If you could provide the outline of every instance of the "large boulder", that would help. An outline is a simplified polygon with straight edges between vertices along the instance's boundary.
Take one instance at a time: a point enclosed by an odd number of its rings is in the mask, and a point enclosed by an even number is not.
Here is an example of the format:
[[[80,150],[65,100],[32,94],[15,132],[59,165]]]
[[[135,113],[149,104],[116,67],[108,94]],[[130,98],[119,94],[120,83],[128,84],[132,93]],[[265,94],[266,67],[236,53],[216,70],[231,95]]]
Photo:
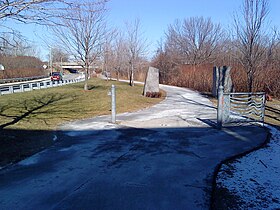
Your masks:
[[[219,86],[223,86],[224,90],[225,93],[229,93],[233,91],[233,85],[230,73],[231,67],[224,66],[222,67],[214,67],[213,72],[213,78],[212,95],[215,97],[219,96],[218,95],[218,90]]]
[[[156,97],[154,96],[159,95],[159,69],[153,67],[149,67],[146,77],[143,93],[144,96],[149,97]]]

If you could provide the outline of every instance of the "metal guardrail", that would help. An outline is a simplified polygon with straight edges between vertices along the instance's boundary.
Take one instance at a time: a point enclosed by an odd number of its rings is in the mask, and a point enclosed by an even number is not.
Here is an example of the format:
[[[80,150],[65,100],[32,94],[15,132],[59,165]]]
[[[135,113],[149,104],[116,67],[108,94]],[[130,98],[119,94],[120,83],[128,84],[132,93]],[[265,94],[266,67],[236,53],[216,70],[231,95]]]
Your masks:
[[[58,81],[53,81],[49,80],[43,81],[33,81],[22,83],[14,83],[0,86],[0,95],[10,94],[23,92],[48,88],[61,86],[74,83],[80,82],[85,80],[85,78],[83,77],[79,77],[77,78],[68,80]]]
[[[0,80],[0,84],[10,83],[14,82],[18,82],[27,81],[39,79],[47,78],[50,76],[35,76],[31,77],[17,78],[1,79]]]
[[[234,123],[253,122],[259,122],[264,123],[265,107],[265,93],[263,92],[251,93],[247,92],[237,93],[224,93],[222,87],[219,88],[218,109],[218,126],[221,127],[226,124]]]

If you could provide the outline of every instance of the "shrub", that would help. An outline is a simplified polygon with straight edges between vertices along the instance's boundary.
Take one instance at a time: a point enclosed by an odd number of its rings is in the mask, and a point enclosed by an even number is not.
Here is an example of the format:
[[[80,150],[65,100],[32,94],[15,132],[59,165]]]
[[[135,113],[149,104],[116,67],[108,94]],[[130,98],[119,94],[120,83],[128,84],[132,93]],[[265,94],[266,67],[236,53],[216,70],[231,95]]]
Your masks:
[[[155,98],[161,98],[162,97],[162,93],[160,92],[146,92],[146,96],[145,94],[146,97]]]

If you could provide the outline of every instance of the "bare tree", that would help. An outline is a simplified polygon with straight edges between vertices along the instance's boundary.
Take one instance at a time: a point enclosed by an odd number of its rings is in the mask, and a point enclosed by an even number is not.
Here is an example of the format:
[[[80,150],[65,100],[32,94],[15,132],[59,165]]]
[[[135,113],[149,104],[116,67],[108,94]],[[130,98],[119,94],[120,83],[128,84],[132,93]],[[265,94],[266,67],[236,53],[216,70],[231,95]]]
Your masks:
[[[102,46],[105,42],[106,35],[105,8],[106,0],[101,0],[99,1],[89,1],[78,4],[70,5],[70,7],[67,11],[67,18],[61,18],[60,21],[61,21],[59,25],[53,28],[54,33],[60,41],[62,47],[67,51],[69,55],[73,55],[79,62],[80,60],[85,71],[85,80],[84,89],[88,91],[88,82],[90,67],[102,53]]]
[[[268,58],[269,54],[273,45],[273,39],[269,39],[269,35],[265,29],[266,29],[265,25],[267,16],[269,11],[268,8],[268,0],[244,0],[241,12],[241,16],[236,16],[234,20],[235,22],[234,26],[236,39],[234,42],[237,52],[237,56],[239,61],[246,71],[247,77],[247,87],[249,92],[252,92],[256,72],[261,69],[264,64]]]
[[[133,21],[135,22],[127,23],[126,22],[126,26],[127,30],[126,29],[127,37],[127,47],[128,51],[129,69],[129,75],[130,85],[134,87],[134,79],[135,69],[137,65],[137,61],[140,60],[141,57],[145,56],[147,48],[147,43],[146,39],[143,38],[143,33],[141,32],[140,21],[141,20],[137,19]]]
[[[10,18],[11,19],[17,20],[22,22],[35,21],[42,21],[44,15],[46,15],[46,17],[50,17],[49,8],[50,5],[56,2],[60,2],[57,0],[6,0],[0,2],[0,19]]]
[[[69,4],[71,4],[70,1],[58,0],[4,0],[0,2],[0,42],[1,42],[0,46],[0,50],[11,48],[17,48],[17,44],[18,44],[17,40],[22,39],[21,35],[15,28],[11,28],[9,25],[5,24],[7,20],[11,20],[23,23],[34,23],[42,25],[57,24],[55,19],[60,16],[62,10]],[[17,38],[15,40],[7,39],[7,35],[9,37]]]
[[[40,54],[36,46],[30,42],[19,33],[14,32],[12,33],[3,33],[1,38],[0,36],[0,50],[2,55],[11,56],[31,56],[38,57],[38,54]]]
[[[196,65],[206,62],[210,63],[214,61],[214,54],[222,37],[223,32],[219,24],[213,24],[210,18],[206,19],[202,17],[192,17],[182,21],[176,20],[174,24],[169,26],[167,34],[167,43],[166,47],[168,51],[172,52],[177,58],[177,60],[181,60],[181,63],[185,63],[189,64]]]
[[[116,30],[112,30],[111,33],[107,33],[106,35],[105,43],[103,44],[102,55],[103,63],[102,70],[106,77],[108,82],[109,77],[111,80],[112,67],[113,69],[114,63],[114,40],[117,34]]]
[[[52,48],[51,52],[52,56],[52,62],[68,62],[69,60],[69,56],[63,49],[55,47],[56,48]]]
[[[119,79],[121,74],[124,74],[125,68],[126,70],[129,63],[128,58],[129,60],[128,51],[128,46],[124,37],[122,33],[118,33],[115,40],[114,39],[113,52],[113,60],[112,58],[113,66],[113,70],[115,71],[117,78],[118,81]]]

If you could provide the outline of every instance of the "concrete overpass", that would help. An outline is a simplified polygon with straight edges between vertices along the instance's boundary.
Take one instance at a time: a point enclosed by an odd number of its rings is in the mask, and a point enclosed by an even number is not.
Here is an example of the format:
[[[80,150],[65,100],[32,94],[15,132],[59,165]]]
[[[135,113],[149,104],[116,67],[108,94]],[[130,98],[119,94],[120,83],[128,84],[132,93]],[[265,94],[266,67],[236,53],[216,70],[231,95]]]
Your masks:
[[[53,65],[64,69],[74,69],[78,70],[83,69],[83,65],[79,62],[56,62],[54,63],[53,64]],[[95,65],[90,65],[89,68],[91,69],[95,69],[99,67],[98,65],[94,64]]]

